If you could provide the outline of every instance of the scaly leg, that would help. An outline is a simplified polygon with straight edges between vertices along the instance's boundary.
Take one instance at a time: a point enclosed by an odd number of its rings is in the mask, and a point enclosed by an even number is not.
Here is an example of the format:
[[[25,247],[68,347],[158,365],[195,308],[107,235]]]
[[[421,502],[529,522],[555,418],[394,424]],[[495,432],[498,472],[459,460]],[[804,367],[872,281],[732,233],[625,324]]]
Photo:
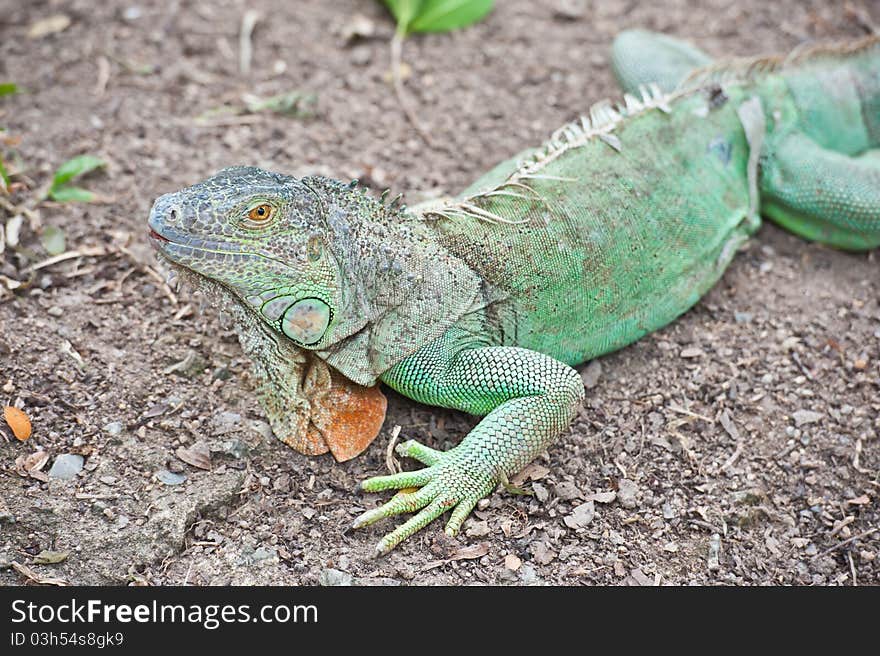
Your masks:
[[[761,163],[761,212],[779,225],[804,238],[847,250],[867,250],[880,246],[880,150],[874,149],[857,156],[850,156],[823,148],[803,133],[793,132],[769,142]]]
[[[711,64],[711,58],[705,53],[687,42],[662,34],[641,30],[627,30],[619,34],[615,39],[612,47],[611,60],[613,71],[620,85],[625,92],[636,94],[640,86],[655,83],[665,92],[671,91],[695,69]]]
[[[552,442],[570,423],[584,397],[583,384],[577,372],[568,366],[543,354],[517,347],[472,347],[465,332],[453,330],[401,362],[383,375],[383,381],[414,400],[486,416],[457,446],[446,452],[436,451],[410,440],[398,446],[398,454],[415,458],[428,466],[424,469],[368,479],[361,484],[363,489],[371,492],[393,489],[404,490],[381,507],[365,512],[352,524],[356,528],[402,513],[420,511],[382,539],[376,549],[382,555],[448,510],[452,511],[445,532],[455,535],[477,502],[492,491],[496,485],[521,469]]]

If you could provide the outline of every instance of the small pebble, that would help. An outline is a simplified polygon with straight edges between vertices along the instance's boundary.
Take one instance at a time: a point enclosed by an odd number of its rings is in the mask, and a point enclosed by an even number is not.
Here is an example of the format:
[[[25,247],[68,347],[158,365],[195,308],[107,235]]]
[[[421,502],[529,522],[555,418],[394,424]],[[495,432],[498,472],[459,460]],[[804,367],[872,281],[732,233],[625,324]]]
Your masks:
[[[581,496],[580,490],[571,482],[565,481],[554,486],[554,492],[562,500],[571,500]]]
[[[82,469],[84,464],[84,457],[74,454],[62,454],[57,457],[48,473],[48,477],[63,480],[73,480]]]
[[[156,472],[156,476],[159,481],[167,485],[179,485],[186,481],[186,476],[178,473],[174,473],[165,469],[163,469]]]
[[[337,569],[328,568],[321,571],[319,578],[319,584],[323,586],[351,586],[353,582],[353,578],[351,574]]]
[[[576,530],[584,528],[591,523],[595,515],[595,505],[593,501],[589,501],[575,507],[571,513],[563,518],[563,521],[568,527]]]
[[[103,428],[104,431],[111,435],[118,435],[123,431],[123,426],[122,422],[118,421],[113,421],[104,425]]]
[[[821,413],[807,410],[799,410],[793,413],[792,417],[794,420],[797,427],[818,422],[825,416]]]
[[[628,479],[620,479],[618,485],[617,498],[623,508],[632,509],[638,505],[637,502],[638,486],[632,481]]]

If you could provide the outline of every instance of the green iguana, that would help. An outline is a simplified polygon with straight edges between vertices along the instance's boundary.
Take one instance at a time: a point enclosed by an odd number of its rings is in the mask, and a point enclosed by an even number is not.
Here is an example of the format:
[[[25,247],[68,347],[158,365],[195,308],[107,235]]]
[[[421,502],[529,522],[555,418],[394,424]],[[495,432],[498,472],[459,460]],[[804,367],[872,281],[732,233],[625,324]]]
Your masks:
[[[760,213],[805,238],[852,251],[880,246],[880,39],[874,36],[849,45],[802,50],[789,56],[714,63],[693,47],[667,37],[637,31],[620,34],[613,47],[613,67],[626,92],[620,104],[598,103],[585,117],[556,131],[548,142],[497,166],[457,197],[409,208],[370,197],[356,186],[316,176],[299,179],[250,167],[229,168],[194,186],[158,198],[150,216],[151,235],[162,257],[230,299],[241,340],[262,382],[260,396],[275,434],[306,454],[331,451],[341,460],[360,452],[380,429],[385,408],[378,381],[417,401],[484,416],[458,446],[444,453],[410,440],[399,445],[396,452],[424,463],[424,469],[371,478],[361,484],[364,491],[400,490],[389,502],[358,517],[355,528],[401,513],[417,513],[378,542],[382,554],[448,510],[447,533],[455,534],[478,501],[548,447],[569,425],[584,399],[584,386],[573,366],[626,345],[682,315],[718,280],[740,246],[760,226]]]

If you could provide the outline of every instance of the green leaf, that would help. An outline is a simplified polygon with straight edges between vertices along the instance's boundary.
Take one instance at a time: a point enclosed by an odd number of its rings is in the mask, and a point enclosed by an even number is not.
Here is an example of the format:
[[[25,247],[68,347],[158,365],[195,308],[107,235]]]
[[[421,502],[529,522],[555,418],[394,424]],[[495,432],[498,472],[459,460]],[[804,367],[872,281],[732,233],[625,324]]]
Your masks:
[[[41,242],[48,255],[53,256],[63,253],[66,248],[66,238],[64,233],[59,227],[48,225],[42,231],[41,238]]]
[[[273,96],[265,99],[250,95],[245,96],[244,99],[248,112],[257,113],[263,111],[268,111],[292,116],[296,118],[314,118],[317,99],[316,95],[297,91],[292,91]]]
[[[85,189],[68,185],[62,185],[57,187],[52,187],[49,192],[49,198],[57,202],[93,202],[97,197],[94,193]]]
[[[397,22],[397,32],[402,35],[409,33],[409,26],[418,13],[425,0],[382,0],[394,16]]]
[[[34,564],[57,564],[66,560],[70,553],[66,551],[61,551],[43,550],[34,557]]]
[[[99,158],[91,155],[80,155],[69,160],[60,166],[56,172],[52,184],[53,191],[70,180],[76,177],[87,173],[101,167],[106,166],[106,162]]]
[[[2,157],[0,157],[0,181],[3,185],[4,191],[8,191],[10,183],[7,171],[5,169]]]
[[[409,32],[440,32],[453,30],[470,25],[480,20],[490,12],[494,4],[493,0],[423,0],[416,15],[409,26]]]
[[[0,83],[0,96],[11,95],[19,92],[19,87],[14,83],[8,82]]]

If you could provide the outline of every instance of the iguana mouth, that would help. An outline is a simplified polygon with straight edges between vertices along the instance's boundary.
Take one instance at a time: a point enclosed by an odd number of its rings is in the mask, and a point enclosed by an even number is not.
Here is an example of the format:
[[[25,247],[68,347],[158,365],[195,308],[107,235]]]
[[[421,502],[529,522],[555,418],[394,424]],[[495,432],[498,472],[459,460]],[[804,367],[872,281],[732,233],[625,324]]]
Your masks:
[[[154,246],[158,248],[160,246],[155,242],[167,243],[171,243],[171,240],[165,237],[159,233],[152,229],[150,229],[149,236]]]

